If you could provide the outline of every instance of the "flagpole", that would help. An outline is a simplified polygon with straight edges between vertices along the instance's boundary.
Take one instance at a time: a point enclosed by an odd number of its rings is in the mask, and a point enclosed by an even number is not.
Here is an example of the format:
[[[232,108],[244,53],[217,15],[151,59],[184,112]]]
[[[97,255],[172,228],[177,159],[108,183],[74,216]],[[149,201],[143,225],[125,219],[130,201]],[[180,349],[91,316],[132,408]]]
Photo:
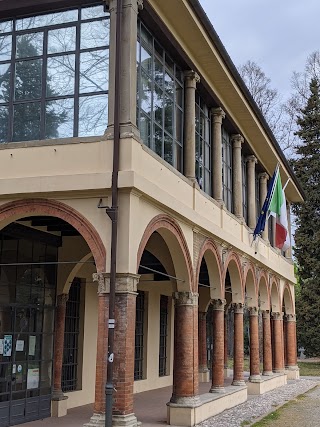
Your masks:
[[[288,178],[283,188],[283,190],[284,192],[290,180],[290,178]]]

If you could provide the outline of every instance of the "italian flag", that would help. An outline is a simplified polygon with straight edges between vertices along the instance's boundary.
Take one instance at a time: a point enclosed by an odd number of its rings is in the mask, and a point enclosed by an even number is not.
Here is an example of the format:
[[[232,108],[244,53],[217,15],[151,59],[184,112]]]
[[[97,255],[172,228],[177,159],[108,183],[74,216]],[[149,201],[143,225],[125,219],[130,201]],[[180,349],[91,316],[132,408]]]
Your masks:
[[[282,187],[279,168],[277,174],[275,181],[274,189],[270,203],[269,208],[269,214],[276,218],[275,243],[276,247],[284,251],[290,247],[290,237],[288,231],[288,224],[286,204],[286,200],[284,191]]]

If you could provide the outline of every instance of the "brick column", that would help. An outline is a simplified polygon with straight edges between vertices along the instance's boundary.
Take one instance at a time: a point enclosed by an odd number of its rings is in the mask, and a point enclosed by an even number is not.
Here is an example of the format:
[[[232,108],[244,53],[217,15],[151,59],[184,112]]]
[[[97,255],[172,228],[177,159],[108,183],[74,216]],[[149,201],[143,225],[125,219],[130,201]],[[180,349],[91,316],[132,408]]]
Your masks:
[[[216,300],[212,300],[213,316],[213,343],[212,366],[212,384],[210,392],[216,392],[220,393],[225,391],[224,386],[224,343],[225,339],[224,328],[224,308],[226,303],[226,299],[218,299]]]
[[[115,310],[114,362],[113,372],[115,393],[114,391],[113,418],[113,426],[127,426],[134,427],[138,425],[133,410],[134,359],[135,337],[135,324],[137,285],[139,276],[134,274],[117,274],[116,285]],[[84,427],[105,427],[105,389],[107,358],[108,353],[107,348],[107,337],[108,305],[110,289],[110,283],[109,274],[95,274],[93,279],[99,282],[98,336],[97,347],[96,378],[94,413],[89,422]]]
[[[268,376],[272,375],[273,374],[272,369],[272,353],[271,332],[270,313],[268,310],[264,310],[262,314],[263,318],[263,375]]]
[[[243,211],[242,176],[241,153],[242,146],[244,139],[240,134],[236,134],[231,136],[231,140],[233,145],[233,175],[232,173],[233,179],[233,210],[235,215],[239,218],[243,219]]]
[[[266,172],[259,174],[259,178],[260,196],[260,208],[262,208],[267,195],[267,183],[269,176]],[[266,220],[265,227],[265,228],[262,233],[262,238],[267,242],[269,241],[268,236],[268,220]]]
[[[233,380],[232,385],[241,386],[245,385],[243,373],[244,367],[244,342],[243,319],[243,303],[233,303],[234,317],[234,355]]]
[[[55,331],[54,340],[55,344],[54,353],[54,359],[53,363],[54,365],[53,388],[52,400],[57,401],[64,400],[68,398],[63,394],[61,386],[64,345],[65,318],[66,314],[66,305],[68,298],[68,294],[61,294],[57,296],[57,301],[55,317]]]
[[[225,117],[225,112],[220,108],[215,108],[211,110],[212,118],[212,132],[213,138],[212,151],[212,194],[213,198],[220,202],[223,202],[223,197],[222,174],[222,122]]]
[[[175,292],[173,296],[175,303],[174,336],[174,356],[173,379],[173,393],[169,404],[195,404],[199,401],[198,394],[198,345],[197,341],[198,337],[198,294],[187,292]]]
[[[207,346],[206,317],[206,312],[199,312],[199,318],[198,320],[199,324],[199,328],[198,341],[199,347],[198,351],[199,355],[199,382],[208,382],[209,375],[209,370],[207,364]]]
[[[297,362],[297,353],[296,330],[296,316],[293,314],[288,314],[286,317],[286,347],[287,359],[286,368],[290,370],[296,370],[298,369]]]
[[[224,368],[227,369],[228,369],[228,317],[227,312],[225,312],[224,317]]]
[[[195,152],[196,148],[195,143],[195,98],[196,86],[200,79],[199,75],[195,72],[191,70],[185,72],[185,88],[184,129],[184,175],[192,181],[196,183],[195,168]]]
[[[257,162],[257,158],[252,155],[246,158],[247,164],[247,181],[248,203],[248,224],[249,228],[254,229],[256,225],[257,221],[256,202],[256,189],[255,176],[256,178],[255,171],[255,166]]]
[[[283,341],[284,359],[284,367],[288,366],[287,365],[287,326],[286,317],[284,314],[283,318],[283,322],[282,320],[283,326],[283,330],[282,328],[283,336]]]
[[[258,311],[258,307],[250,307],[250,365],[250,378],[249,378],[251,382],[259,381],[261,380],[260,373],[260,368],[259,345],[259,332]]]
[[[274,343],[274,372],[279,373],[284,373],[284,357],[283,338],[283,334],[282,313],[274,312],[272,315]]]

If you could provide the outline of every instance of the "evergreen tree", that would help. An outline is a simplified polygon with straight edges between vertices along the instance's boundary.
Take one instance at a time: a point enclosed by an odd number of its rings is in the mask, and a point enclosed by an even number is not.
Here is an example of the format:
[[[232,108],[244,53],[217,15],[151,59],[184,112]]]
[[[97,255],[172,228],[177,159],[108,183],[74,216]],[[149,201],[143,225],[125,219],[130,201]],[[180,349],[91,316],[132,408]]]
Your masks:
[[[303,346],[307,356],[320,356],[320,330],[319,325],[320,303],[320,184],[320,80],[313,78],[310,84],[310,94],[306,105],[297,120],[298,130],[296,134],[301,141],[296,148],[296,156],[292,163],[294,170],[304,189],[306,196],[305,203],[293,205],[293,211],[296,216],[297,229],[295,235],[295,253],[298,263],[299,292],[296,300],[297,317],[298,339],[299,345]]]

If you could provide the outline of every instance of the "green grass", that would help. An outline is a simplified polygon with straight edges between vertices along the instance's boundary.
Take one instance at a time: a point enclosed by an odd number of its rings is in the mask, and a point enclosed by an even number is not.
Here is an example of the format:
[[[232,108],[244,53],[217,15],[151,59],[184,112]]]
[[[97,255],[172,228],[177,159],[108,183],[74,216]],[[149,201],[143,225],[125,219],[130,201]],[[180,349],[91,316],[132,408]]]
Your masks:
[[[261,420],[251,426],[254,427],[263,427],[271,425],[269,424],[276,420],[279,419],[280,415],[280,412],[282,408],[280,408],[280,409],[271,413]]]
[[[300,375],[303,376],[320,376],[320,362],[298,362],[298,365],[300,369]]]

